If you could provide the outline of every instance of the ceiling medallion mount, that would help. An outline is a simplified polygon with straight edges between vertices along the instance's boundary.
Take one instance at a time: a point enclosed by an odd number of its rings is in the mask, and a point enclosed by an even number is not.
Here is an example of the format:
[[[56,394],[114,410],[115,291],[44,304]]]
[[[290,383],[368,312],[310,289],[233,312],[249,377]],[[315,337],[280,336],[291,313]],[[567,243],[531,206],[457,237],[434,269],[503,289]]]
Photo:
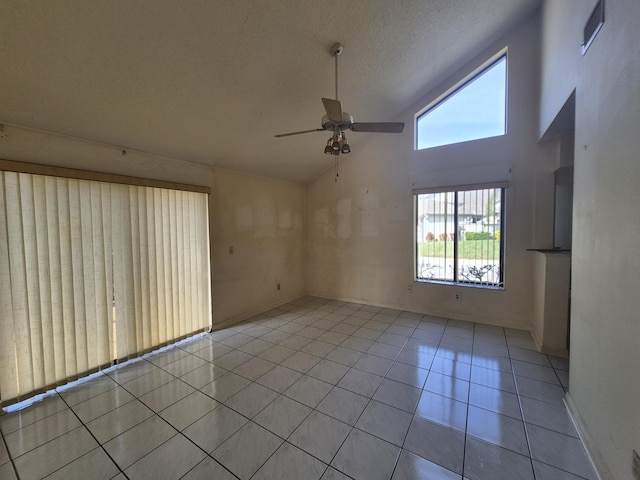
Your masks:
[[[343,46],[341,43],[337,42],[331,46],[329,51],[330,51],[331,56],[337,56],[341,54],[343,50]]]

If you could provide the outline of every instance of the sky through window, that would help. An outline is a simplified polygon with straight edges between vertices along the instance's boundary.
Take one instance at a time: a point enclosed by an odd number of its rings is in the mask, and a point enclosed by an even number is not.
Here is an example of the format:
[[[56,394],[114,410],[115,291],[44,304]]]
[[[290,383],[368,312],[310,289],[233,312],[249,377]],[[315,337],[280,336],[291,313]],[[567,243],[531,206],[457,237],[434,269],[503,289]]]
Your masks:
[[[478,139],[504,135],[506,131],[506,55],[498,60],[433,107],[418,117],[417,122],[417,148],[422,149]]]

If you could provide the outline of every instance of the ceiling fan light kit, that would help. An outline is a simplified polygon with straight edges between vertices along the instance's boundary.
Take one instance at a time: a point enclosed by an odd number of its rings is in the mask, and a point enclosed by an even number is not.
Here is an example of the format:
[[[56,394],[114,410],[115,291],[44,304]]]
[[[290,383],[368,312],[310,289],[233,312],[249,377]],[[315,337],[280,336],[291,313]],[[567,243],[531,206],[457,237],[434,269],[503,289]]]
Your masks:
[[[329,54],[335,58],[335,87],[336,99],[321,98],[324,106],[326,114],[321,118],[321,124],[322,128],[275,135],[277,138],[319,131],[331,131],[332,135],[327,142],[324,153],[333,155],[346,154],[350,153],[351,149],[344,133],[347,130],[358,132],[387,133],[401,133],[404,128],[404,122],[375,122],[359,123],[355,122],[353,116],[342,110],[341,103],[338,99],[338,57],[343,51],[343,45],[339,43],[334,43],[329,50]]]
[[[343,134],[340,144],[341,144],[341,153],[346,154],[350,153],[350,147],[348,143],[347,142],[346,136]]]

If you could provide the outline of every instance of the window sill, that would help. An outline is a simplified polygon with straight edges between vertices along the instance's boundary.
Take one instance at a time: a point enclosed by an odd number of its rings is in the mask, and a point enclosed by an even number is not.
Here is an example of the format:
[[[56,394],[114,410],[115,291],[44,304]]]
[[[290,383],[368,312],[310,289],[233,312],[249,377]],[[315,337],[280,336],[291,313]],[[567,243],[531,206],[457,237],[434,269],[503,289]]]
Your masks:
[[[458,282],[449,281],[441,280],[437,280],[421,279],[415,278],[414,282],[418,283],[431,284],[443,285],[459,287],[472,288],[490,290],[504,291],[506,287],[502,286],[486,285],[481,284]]]

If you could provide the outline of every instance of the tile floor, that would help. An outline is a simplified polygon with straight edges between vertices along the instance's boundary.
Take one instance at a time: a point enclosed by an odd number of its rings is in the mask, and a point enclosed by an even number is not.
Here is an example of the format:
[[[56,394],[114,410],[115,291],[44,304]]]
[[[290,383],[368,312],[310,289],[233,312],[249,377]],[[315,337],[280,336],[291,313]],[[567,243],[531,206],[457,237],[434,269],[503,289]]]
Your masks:
[[[198,336],[125,365],[108,370],[79,385],[61,390],[26,408],[0,416],[0,478],[185,479],[346,479],[571,480],[596,478],[562,402],[568,383],[568,361],[537,353],[527,332],[306,296],[234,327]]]

